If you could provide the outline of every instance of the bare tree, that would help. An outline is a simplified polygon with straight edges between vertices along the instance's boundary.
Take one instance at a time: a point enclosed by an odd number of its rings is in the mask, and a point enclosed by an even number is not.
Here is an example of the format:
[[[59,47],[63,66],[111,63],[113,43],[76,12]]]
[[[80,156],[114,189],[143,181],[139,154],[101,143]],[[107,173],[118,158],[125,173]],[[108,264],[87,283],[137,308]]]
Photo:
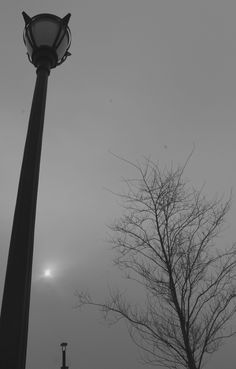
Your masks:
[[[219,236],[230,206],[230,199],[224,203],[222,199],[215,198],[207,200],[202,192],[191,187],[187,181],[182,178],[185,166],[181,167],[161,170],[158,165],[148,160],[144,166],[132,164],[138,170],[139,176],[137,180],[126,180],[128,191],[120,196],[124,201],[124,215],[111,228],[114,233],[113,244],[118,256],[115,262],[125,272],[127,277],[140,284],[145,289],[143,307],[128,302],[121,292],[111,292],[106,303],[95,302],[88,293],[79,293],[79,306],[90,304],[101,307],[107,317],[110,313],[115,322],[123,318],[128,322],[129,332],[135,343],[142,349],[143,359],[146,363],[172,368],[202,369],[208,355],[214,353],[225,339],[236,333],[229,323],[236,311],[235,301],[236,297],[236,249],[234,245],[228,249],[219,244]]]

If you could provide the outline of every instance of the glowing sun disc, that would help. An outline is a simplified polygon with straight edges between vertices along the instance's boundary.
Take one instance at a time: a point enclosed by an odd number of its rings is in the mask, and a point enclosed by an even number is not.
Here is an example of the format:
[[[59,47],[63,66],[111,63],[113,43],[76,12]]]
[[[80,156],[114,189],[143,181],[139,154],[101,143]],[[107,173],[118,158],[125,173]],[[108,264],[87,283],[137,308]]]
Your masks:
[[[50,269],[46,269],[44,272],[44,276],[45,278],[49,278],[52,277],[52,273]]]

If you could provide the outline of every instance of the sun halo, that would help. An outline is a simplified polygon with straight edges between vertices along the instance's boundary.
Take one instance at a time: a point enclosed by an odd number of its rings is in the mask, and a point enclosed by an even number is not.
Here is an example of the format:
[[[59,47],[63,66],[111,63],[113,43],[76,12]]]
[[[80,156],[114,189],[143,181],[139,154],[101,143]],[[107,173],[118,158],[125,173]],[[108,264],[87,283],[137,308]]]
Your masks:
[[[49,269],[45,269],[44,273],[44,277],[47,278],[51,278],[52,276],[52,271]]]

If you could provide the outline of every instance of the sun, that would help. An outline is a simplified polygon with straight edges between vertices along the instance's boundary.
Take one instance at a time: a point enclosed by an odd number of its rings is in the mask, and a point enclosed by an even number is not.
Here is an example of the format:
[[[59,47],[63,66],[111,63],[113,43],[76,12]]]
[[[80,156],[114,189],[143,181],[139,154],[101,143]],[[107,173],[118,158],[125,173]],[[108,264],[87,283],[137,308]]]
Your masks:
[[[52,276],[52,271],[50,269],[46,269],[44,272],[44,277],[47,278],[51,278]]]

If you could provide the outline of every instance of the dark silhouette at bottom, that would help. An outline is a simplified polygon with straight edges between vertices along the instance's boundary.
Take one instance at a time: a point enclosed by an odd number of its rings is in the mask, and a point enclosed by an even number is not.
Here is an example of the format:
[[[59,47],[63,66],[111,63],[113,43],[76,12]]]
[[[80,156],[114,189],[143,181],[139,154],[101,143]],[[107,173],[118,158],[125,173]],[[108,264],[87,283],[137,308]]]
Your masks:
[[[67,369],[70,367],[66,366],[66,348],[67,344],[68,343],[64,342],[62,344],[61,342],[62,352],[62,364],[61,369]]]

